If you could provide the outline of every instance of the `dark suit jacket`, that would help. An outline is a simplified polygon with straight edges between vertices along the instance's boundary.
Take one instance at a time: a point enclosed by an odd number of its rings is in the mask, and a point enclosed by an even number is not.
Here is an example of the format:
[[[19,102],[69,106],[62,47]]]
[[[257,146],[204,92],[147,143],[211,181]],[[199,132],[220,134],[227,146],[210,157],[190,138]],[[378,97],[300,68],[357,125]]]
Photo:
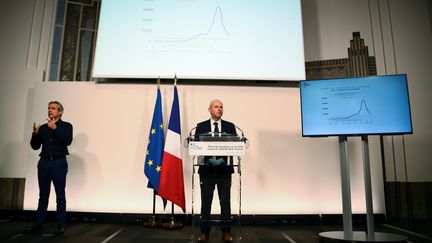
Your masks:
[[[217,166],[207,165],[200,165],[198,172],[200,176],[209,177],[213,175],[226,175],[228,176],[235,172],[234,171],[233,166],[222,164]],[[210,120],[204,121],[197,124],[195,134],[194,140],[199,142],[199,135],[206,134],[211,132],[211,125]],[[235,125],[232,123],[221,119],[221,132],[228,133],[228,134],[237,135]],[[204,159],[206,163],[209,157],[206,156]],[[222,157],[226,161],[229,159],[225,156],[226,157]]]

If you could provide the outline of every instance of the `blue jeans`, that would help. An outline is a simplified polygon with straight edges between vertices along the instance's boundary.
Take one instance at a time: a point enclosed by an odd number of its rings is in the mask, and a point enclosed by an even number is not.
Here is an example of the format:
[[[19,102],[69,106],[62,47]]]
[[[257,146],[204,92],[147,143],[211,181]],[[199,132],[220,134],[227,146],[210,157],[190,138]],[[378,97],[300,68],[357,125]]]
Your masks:
[[[51,160],[40,158],[38,165],[38,173],[39,195],[39,199],[37,212],[36,219],[36,224],[42,224],[46,218],[49,198],[51,185],[52,180],[55,190],[56,194],[57,210],[57,224],[64,224],[66,216],[66,200],[65,191],[66,181],[66,177],[68,170],[68,166],[66,158],[62,158]]]

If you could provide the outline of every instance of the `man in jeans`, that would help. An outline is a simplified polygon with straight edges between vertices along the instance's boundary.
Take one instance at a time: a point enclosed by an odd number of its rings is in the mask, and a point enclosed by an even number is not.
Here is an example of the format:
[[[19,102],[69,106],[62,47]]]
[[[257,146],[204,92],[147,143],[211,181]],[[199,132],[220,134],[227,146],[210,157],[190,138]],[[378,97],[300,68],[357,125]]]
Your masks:
[[[72,142],[73,127],[70,123],[66,122],[61,119],[64,110],[62,104],[57,101],[51,101],[48,105],[48,114],[47,123],[40,126],[36,123],[33,124],[33,131],[30,143],[31,147],[35,150],[42,148],[38,165],[39,199],[35,223],[26,231],[27,235],[41,230],[46,217],[50,191],[51,186],[51,182],[53,182],[56,194],[57,208],[57,227],[54,233],[56,235],[60,235],[64,233],[64,226],[66,215],[66,198],[65,194],[66,178],[68,167],[66,157],[69,153],[67,148]]]

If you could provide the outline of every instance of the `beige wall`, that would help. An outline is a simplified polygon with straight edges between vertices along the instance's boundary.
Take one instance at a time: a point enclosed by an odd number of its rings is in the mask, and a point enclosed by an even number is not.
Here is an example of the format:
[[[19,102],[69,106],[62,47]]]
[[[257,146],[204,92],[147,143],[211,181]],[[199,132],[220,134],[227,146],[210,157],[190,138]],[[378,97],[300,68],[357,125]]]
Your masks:
[[[0,18],[1,42],[0,49],[0,109],[2,116],[0,131],[0,177],[27,177],[25,201],[25,209],[35,209],[37,201],[36,166],[37,152],[31,151],[28,145],[32,121],[43,121],[47,102],[53,98],[65,102],[65,119],[71,121],[75,127],[67,189],[69,210],[84,211],[131,212],[151,212],[151,191],[145,188],[146,181],[142,173],[145,145],[155,97],[155,85],[101,85],[81,83],[42,83],[49,54],[51,24],[55,0],[16,1],[8,0],[1,3]],[[301,138],[298,90],[294,88],[179,85],[183,134],[187,134],[196,122],[207,118],[206,108],[210,99],[220,97],[226,104],[225,118],[234,121],[244,130],[252,142],[243,161],[243,213],[341,213],[340,183],[337,140],[333,138]],[[315,0],[303,0],[305,55],[307,61],[347,57],[348,44],[353,31],[360,31],[372,55],[376,55],[379,74],[408,73],[414,128],[414,135],[405,136],[404,142],[400,136],[386,138],[386,163],[387,175],[390,180],[431,181],[430,150],[431,132],[428,126],[432,119],[431,111],[428,107],[432,98],[426,92],[432,88],[428,72],[432,50],[431,31],[426,0],[407,1]],[[353,212],[364,212],[364,194],[360,143],[357,137],[349,140]],[[374,208],[377,213],[384,212],[382,173],[378,137],[370,137]],[[167,121],[172,97],[172,86],[162,86],[165,117]],[[190,182],[191,170],[187,160],[187,153],[183,150],[188,206],[191,198]],[[50,208],[55,204],[52,198]]]
[[[400,0],[396,1],[390,1],[390,6],[394,38],[395,59],[394,68],[395,72],[408,74],[411,105],[414,135],[405,136],[405,142],[400,137],[395,139],[395,152],[396,158],[394,163],[396,166],[393,180],[400,181],[432,181],[432,150],[430,149],[432,144],[432,131],[431,127],[432,115],[432,111],[431,107],[432,99],[430,92],[432,89],[431,74],[432,52],[432,32],[430,18],[432,18],[432,12],[428,12],[427,1],[418,1],[410,2]],[[406,160],[403,157],[403,143],[405,143],[405,152]],[[405,161],[406,168],[400,165]]]
[[[28,148],[28,136],[23,132],[26,126],[25,121],[31,111],[30,108],[33,101],[32,95],[33,89],[37,83],[42,81],[48,55],[49,43],[49,39],[54,6],[54,0],[40,1],[42,0],[29,1],[21,0],[17,1],[9,0],[0,2],[0,30],[2,33],[0,37],[0,111],[2,115],[0,133],[0,177],[25,177],[25,171],[26,165],[24,156]]]
[[[224,103],[224,118],[234,122],[245,132],[250,141],[250,146],[242,161],[242,212],[248,214],[258,213],[281,214],[310,213],[337,213],[341,211],[340,198],[340,183],[338,142],[336,138],[301,138],[301,129],[299,93],[298,88],[262,87],[241,87],[181,85],[181,79],[178,85],[183,139],[198,122],[210,118],[207,109],[209,101],[214,98],[220,98]],[[143,175],[143,166],[149,129],[152,117],[157,85],[71,83],[45,82],[36,85],[31,114],[25,124],[30,124],[34,121],[43,122],[46,115],[46,105],[51,100],[62,100],[65,107],[64,119],[73,123],[75,140],[70,147],[68,184],[68,209],[76,211],[133,212],[152,212],[152,191],[146,188],[147,181]],[[359,138],[354,138],[349,140],[351,160],[353,212],[364,212],[361,151]],[[38,198],[36,167],[38,151],[29,151],[27,158],[27,183],[24,208],[34,209]],[[382,190],[379,151],[376,137],[371,137],[371,158],[373,170],[375,208],[377,212],[383,212]],[[191,187],[192,166],[185,147],[183,154],[188,210],[190,212],[192,194]],[[168,124],[173,92],[173,86],[164,84],[161,88],[165,124]],[[233,211],[237,211],[236,190],[239,180],[235,174],[233,193]],[[31,125],[25,128],[27,134],[31,134]],[[197,200],[195,210],[199,209],[199,200]],[[200,194],[198,187],[196,197]]]

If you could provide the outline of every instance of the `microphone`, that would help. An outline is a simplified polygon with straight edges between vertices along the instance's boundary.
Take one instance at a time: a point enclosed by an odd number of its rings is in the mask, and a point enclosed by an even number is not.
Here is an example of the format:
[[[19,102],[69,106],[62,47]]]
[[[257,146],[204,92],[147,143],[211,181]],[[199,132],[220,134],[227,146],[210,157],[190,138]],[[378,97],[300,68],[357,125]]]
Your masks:
[[[237,129],[241,131],[241,141],[246,142],[247,140],[247,139],[244,135],[244,133],[242,129],[236,125],[234,123],[234,125]]]
[[[195,127],[191,129],[189,133],[189,137],[187,139],[188,143],[189,142],[194,140],[194,137],[192,135],[192,131],[196,130],[197,127],[195,125]]]

